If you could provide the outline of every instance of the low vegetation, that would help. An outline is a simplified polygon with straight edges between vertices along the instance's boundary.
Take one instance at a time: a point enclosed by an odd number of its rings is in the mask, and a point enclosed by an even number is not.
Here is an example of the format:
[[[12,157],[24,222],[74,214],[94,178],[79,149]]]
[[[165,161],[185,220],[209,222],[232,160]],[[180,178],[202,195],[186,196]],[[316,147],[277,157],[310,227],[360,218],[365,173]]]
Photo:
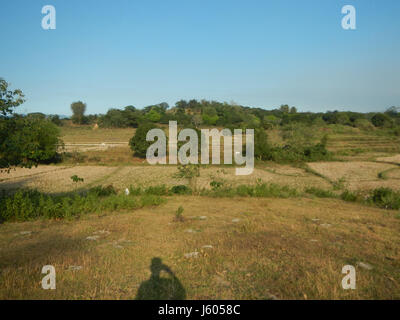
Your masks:
[[[57,195],[44,194],[35,190],[19,190],[15,193],[11,195],[7,195],[3,192],[0,201],[0,222],[9,221],[23,221],[32,220],[40,218],[53,219],[58,219],[78,217],[83,214],[110,212],[122,210],[130,210],[139,208],[146,206],[159,205],[165,200],[153,194],[145,194],[141,196],[127,196],[124,194],[118,194],[112,186],[103,187],[98,186],[81,193],[75,192],[67,194]]]

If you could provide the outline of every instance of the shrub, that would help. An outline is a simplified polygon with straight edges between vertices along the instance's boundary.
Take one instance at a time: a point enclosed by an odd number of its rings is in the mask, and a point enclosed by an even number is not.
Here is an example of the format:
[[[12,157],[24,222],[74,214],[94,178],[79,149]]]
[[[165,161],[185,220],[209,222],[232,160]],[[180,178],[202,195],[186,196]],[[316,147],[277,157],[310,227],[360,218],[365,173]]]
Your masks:
[[[354,125],[355,127],[365,131],[371,131],[375,129],[375,128],[371,122],[369,120],[365,119],[356,119],[354,123]]]
[[[178,165],[177,170],[178,168],[178,172],[173,175],[174,178],[181,179],[185,179],[188,181],[190,188],[194,191],[196,191],[197,178],[200,176],[200,165],[191,164],[187,164],[185,165]]]
[[[192,190],[188,187],[184,185],[176,185],[171,188],[170,192],[174,194],[184,195],[188,195],[192,193]]]
[[[117,192],[113,186],[114,185],[109,185],[105,187],[101,186],[97,186],[90,189],[88,193],[91,194],[93,194],[100,197],[103,197],[117,194]]]
[[[388,127],[392,125],[392,119],[386,114],[382,113],[378,113],[374,115],[371,120],[372,124],[376,127]]]
[[[393,191],[392,189],[388,188],[379,188],[374,190],[372,194],[369,198],[369,201],[380,207],[388,209],[400,209],[400,192]]]
[[[355,202],[359,200],[359,196],[356,194],[348,190],[345,190],[340,196],[341,199],[345,201],[351,202]]]

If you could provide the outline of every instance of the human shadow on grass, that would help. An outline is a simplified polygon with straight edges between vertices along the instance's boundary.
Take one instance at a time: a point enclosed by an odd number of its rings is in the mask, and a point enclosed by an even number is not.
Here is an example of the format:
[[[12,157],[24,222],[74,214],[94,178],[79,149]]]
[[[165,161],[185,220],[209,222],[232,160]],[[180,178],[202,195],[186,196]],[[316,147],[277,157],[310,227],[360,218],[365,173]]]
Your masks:
[[[150,269],[152,273],[149,280],[142,282],[139,288],[137,293],[136,300],[184,300],[186,297],[186,292],[184,288],[179,280],[171,270],[169,267],[163,264],[161,259],[157,257],[152,259]],[[167,272],[170,277],[168,278],[160,277],[161,270]]]

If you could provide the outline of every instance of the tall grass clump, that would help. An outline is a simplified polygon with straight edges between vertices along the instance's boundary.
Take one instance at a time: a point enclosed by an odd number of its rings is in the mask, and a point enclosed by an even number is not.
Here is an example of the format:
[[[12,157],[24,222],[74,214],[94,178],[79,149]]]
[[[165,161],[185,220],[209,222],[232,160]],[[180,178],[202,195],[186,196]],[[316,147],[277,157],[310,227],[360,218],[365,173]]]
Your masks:
[[[315,187],[309,187],[311,188],[306,188],[305,191],[306,193],[311,194],[320,198],[335,198],[336,196],[332,191],[319,188]]]

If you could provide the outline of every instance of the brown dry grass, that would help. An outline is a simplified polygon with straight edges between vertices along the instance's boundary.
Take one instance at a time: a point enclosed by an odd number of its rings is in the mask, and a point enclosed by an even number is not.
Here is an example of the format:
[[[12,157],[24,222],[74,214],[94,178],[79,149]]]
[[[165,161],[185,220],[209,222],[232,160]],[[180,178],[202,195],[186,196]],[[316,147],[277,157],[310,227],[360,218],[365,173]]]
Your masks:
[[[386,157],[380,157],[375,160],[385,162],[392,163],[396,163],[400,164],[400,155],[394,155],[396,156]]]
[[[391,169],[397,169],[397,165],[362,161],[354,161],[352,162],[327,162],[309,163],[308,166],[315,171],[333,181],[343,180],[345,186],[352,190],[369,190],[383,186],[399,190],[400,186],[397,180],[393,179],[382,180],[378,178],[378,173]]]
[[[400,253],[399,249],[400,233],[400,220],[394,218],[393,212],[351,204],[331,199],[209,199],[201,197],[173,197],[163,206],[130,212],[102,216],[90,215],[79,221],[41,221],[0,225],[0,299],[134,299],[140,284],[150,277],[149,265],[152,258],[159,257],[173,270],[185,288],[188,299],[269,299],[273,295],[280,299],[400,299]],[[357,267],[357,290],[345,290],[341,289],[342,267],[348,264],[355,265],[359,261],[371,264],[374,270],[367,270]],[[57,290],[43,290],[40,285],[42,265],[54,264],[57,274]],[[185,223],[172,222],[176,210],[181,204],[184,208]],[[110,231],[110,235],[102,235],[98,241],[89,241],[84,239],[100,230]],[[184,259],[184,253],[199,251],[198,258]],[[80,271],[69,271],[69,266],[83,266]],[[18,232],[32,230],[32,235],[22,235]],[[191,219],[197,216],[207,216],[206,220]],[[192,234],[185,231],[190,228],[197,231]],[[206,244],[214,247],[201,249]],[[237,223],[231,219],[240,219]]]
[[[177,170],[176,166],[153,166],[141,164],[143,165],[114,167],[108,166],[92,166],[92,165],[68,167],[62,167],[48,166],[53,169],[51,170],[46,166],[38,166],[35,176],[25,169],[17,169],[14,173],[14,179],[10,176],[8,180],[0,181],[0,189],[35,188],[44,192],[65,192],[73,190],[77,187],[84,188],[100,184],[105,185],[112,184],[116,187],[123,190],[131,185],[138,186],[147,186],[164,184],[171,187],[175,185],[188,183],[184,180],[178,180],[173,177]],[[330,188],[330,184],[323,179],[306,172],[302,169],[285,165],[269,164],[269,165],[254,169],[253,174],[248,176],[235,176],[235,168],[231,167],[221,167],[209,166],[201,169],[201,175],[198,179],[197,184],[197,188],[210,188],[210,182],[216,179],[224,182],[225,186],[236,186],[242,184],[255,184],[257,179],[261,179],[265,182],[274,183],[281,185],[286,185],[301,190],[309,187]],[[84,182],[77,185],[69,178],[73,175],[77,175],[84,178]],[[4,178],[8,176],[3,173]]]
[[[100,128],[96,130],[93,130],[93,126],[64,126],[60,128],[61,130],[61,137],[64,143],[92,143],[115,142],[128,142],[130,138],[134,135],[136,129],[132,128],[118,128],[114,129]]]
[[[8,190],[13,189],[28,188],[37,189],[43,192],[54,193],[64,192],[73,190],[77,188],[93,186],[94,185],[101,184],[109,176],[115,173],[119,167],[91,166],[59,167],[53,166],[39,166],[33,175],[25,169],[17,168],[14,174],[16,179],[11,179],[0,181],[0,189]],[[85,180],[77,184],[72,181],[70,177],[74,175],[77,175]],[[5,180],[7,173],[1,175]]]

